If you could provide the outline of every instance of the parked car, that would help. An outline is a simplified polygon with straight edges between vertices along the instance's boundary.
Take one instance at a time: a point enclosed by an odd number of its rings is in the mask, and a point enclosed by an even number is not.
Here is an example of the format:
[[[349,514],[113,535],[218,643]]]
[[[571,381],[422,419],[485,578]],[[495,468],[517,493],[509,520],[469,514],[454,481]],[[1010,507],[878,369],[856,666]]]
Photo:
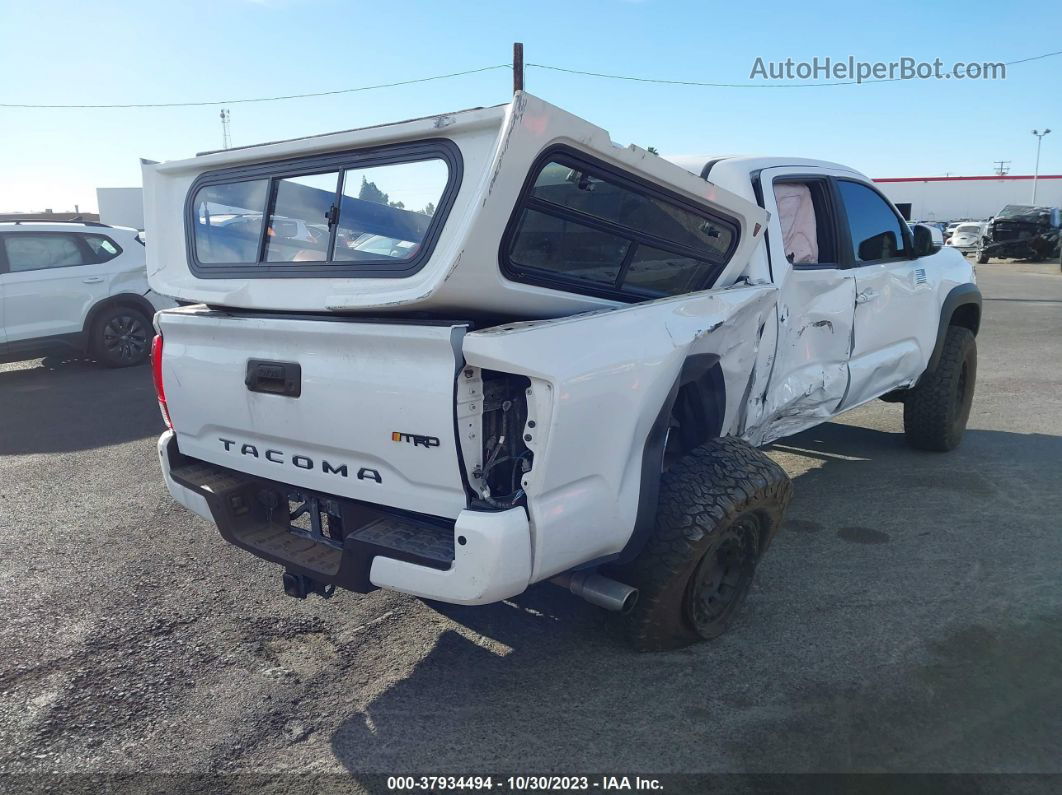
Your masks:
[[[946,245],[957,249],[964,254],[974,253],[980,245],[985,226],[983,222],[965,222],[958,225],[947,240]]]
[[[880,397],[903,403],[905,437],[917,449],[949,451],[961,441],[973,397],[981,303],[971,264],[921,225],[912,230],[870,179],[845,165],[797,158],[726,158],[707,162],[699,176],[637,147],[617,147],[606,131],[522,91],[506,105],[144,166],[151,282],[155,290],[198,304],[158,313],[152,366],[166,430],[157,443],[163,476],[174,499],[216,525],[224,539],[283,568],[283,590],[293,597],[384,588],[451,603],[482,604],[515,597],[534,583],[550,580],[597,604],[625,614],[631,639],[639,649],[669,648],[717,636],[730,625],[783,519],[793,486],[783,470],[757,448]],[[269,262],[254,244],[230,261],[207,257],[215,230],[195,220],[216,201],[261,213],[278,180],[315,174],[321,195],[301,194],[310,215],[327,212],[333,226],[416,245],[370,245],[355,257],[332,241],[323,263]],[[383,202],[404,184],[434,211],[417,215]],[[346,198],[368,171],[381,201]]]
[[[976,252],[977,263],[985,264],[991,257],[1045,260],[1052,259],[1060,255],[1060,234],[1062,230],[1062,212],[1059,208],[1018,205],[1007,205],[987,223]]]
[[[149,290],[145,266],[145,246],[137,230],[85,222],[40,222],[18,221],[0,223],[0,361],[15,361],[61,352],[77,352],[89,355],[105,366],[122,367],[144,363],[148,359],[152,334],[151,319],[156,310],[176,306],[175,302]]]

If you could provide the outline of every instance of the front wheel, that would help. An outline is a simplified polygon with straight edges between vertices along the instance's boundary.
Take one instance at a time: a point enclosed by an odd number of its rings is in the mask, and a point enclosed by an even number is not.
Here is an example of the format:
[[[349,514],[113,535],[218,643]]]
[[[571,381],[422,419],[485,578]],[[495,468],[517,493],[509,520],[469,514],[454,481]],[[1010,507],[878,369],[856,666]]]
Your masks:
[[[140,311],[131,307],[115,306],[103,310],[93,323],[90,339],[90,352],[103,365],[114,368],[133,366],[144,363],[149,356],[152,336],[151,321]]]
[[[639,601],[626,619],[629,638],[637,649],[647,651],[670,649],[717,637],[731,625],[750,588],[757,563],[780,525],[793,489],[786,473],[765,455],[736,438],[714,439],[692,451],[663,474],[655,529],[638,558],[614,572],[617,578],[639,589]]]
[[[907,442],[917,449],[943,452],[952,450],[961,442],[971,410],[976,378],[977,361],[975,337],[969,329],[958,326],[948,326],[940,360],[934,369],[926,372],[916,386],[910,390],[904,404],[904,431]]]
[[[989,256],[983,247],[976,250],[976,262],[979,264],[987,264],[989,260]]]

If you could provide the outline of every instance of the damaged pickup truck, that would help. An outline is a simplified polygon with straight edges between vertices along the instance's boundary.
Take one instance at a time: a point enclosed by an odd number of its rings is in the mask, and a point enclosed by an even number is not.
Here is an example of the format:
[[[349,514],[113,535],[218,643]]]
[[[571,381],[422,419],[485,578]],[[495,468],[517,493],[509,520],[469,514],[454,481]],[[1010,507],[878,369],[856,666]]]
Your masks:
[[[217,526],[224,539],[283,568],[284,591],[293,596],[385,588],[445,602],[475,605],[508,599],[547,579],[624,616],[636,648],[663,649],[717,636],[731,623],[784,516],[792,487],[784,471],[757,448],[879,397],[903,403],[905,434],[915,448],[944,451],[960,444],[974,392],[980,301],[971,267],[958,252],[942,249],[926,227],[911,228],[865,176],[841,165],[797,158],[729,158],[679,166],[640,148],[615,145],[606,131],[523,92],[509,104],[345,132],[209,153],[183,161],[144,164],[149,279],[153,289],[190,305],[156,314],[152,369],[167,430],[157,444],[166,486],[177,501]]]
[[[1059,258],[1062,238],[1062,211],[1058,208],[1017,205],[1007,205],[986,224],[985,231],[976,249],[976,262],[985,265],[991,257],[1039,260]]]

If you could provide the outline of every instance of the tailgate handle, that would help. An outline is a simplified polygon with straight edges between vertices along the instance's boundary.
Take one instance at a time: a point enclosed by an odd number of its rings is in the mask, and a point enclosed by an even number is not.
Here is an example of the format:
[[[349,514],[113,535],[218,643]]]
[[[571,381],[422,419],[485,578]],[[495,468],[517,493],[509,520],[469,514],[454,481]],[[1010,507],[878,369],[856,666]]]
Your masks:
[[[248,360],[245,383],[249,391],[269,394],[273,394],[298,398],[301,394],[301,366],[296,363],[261,360]]]

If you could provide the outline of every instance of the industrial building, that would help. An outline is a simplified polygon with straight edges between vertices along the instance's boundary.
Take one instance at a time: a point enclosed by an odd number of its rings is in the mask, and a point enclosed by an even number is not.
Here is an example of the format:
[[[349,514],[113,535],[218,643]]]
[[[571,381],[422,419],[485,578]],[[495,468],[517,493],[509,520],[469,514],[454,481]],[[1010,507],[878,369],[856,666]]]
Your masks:
[[[930,221],[947,221],[967,219],[988,219],[1007,204],[1026,205],[1033,204],[1033,177],[1029,175],[992,175],[988,176],[957,176],[878,178],[873,180],[909,220]],[[1036,206],[1062,207],[1062,174],[1039,175],[1036,181]]]

